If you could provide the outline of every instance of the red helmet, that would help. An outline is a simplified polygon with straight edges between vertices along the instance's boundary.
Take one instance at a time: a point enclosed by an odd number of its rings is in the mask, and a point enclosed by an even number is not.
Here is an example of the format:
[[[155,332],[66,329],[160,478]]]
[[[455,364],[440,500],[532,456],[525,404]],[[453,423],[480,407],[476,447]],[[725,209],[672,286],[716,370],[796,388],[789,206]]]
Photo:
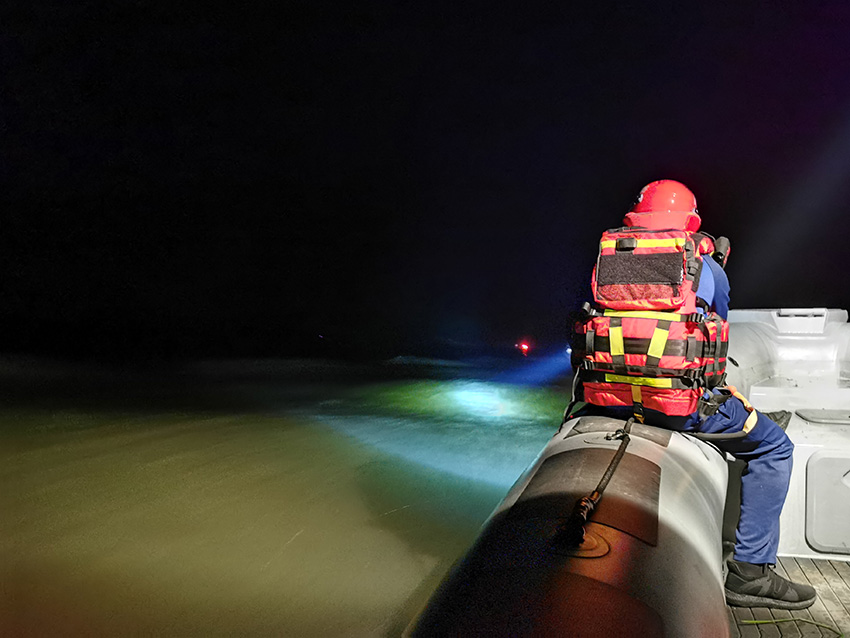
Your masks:
[[[695,196],[685,185],[673,180],[658,180],[647,185],[641,190],[636,202],[624,220],[626,226],[637,226],[655,229],[663,229],[676,228],[694,232],[698,230],[702,219],[698,216]]]

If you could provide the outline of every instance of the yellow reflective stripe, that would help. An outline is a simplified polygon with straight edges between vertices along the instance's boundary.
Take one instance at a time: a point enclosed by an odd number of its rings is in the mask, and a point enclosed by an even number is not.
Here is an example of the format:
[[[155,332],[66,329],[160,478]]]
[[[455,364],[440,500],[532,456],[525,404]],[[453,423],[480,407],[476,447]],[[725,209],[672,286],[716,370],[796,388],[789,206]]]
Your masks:
[[[732,393],[732,395],[740,400],[748,411],[754,411],[754,407],[750,403],[737,389],[735,386],[726,386]]]
[[[632,385],[648,386],[653,387],[668,388],[672,388],[672,379],[668,378],[656,378],[633,376],[610,374],[605,373],[605,382],[614,383],[624,383]]]
[[[650,342],[648,353],[649,356],[658,358],[660,359],[663,355],[665,349],[669,334],[668,330],[656,327]]]
[[[726,389],[730,391],[734,397],[741,401],[749,414],[743,426],[743,432],[748,433],[757,424],[758,418],[758,414],[754,407],[750,403],[737,389],[734,385],[727,385]]]
[[[603,316],[610,317],[633,318],[641,318],[654,319],[664,321],[683,321],[687,320],[688,315],[684,315],[672,312],[646,311],[619,311],[606,309]]]
[[[758,414],[756,410],[752,410],[744,423],[743,430],[745,433],[749,433],[752,428],[756,425],[758,418]]]
[[[684,238],[667,238],[663,239],[637,239],[637,248],[680,247],[685,245],[686,239]],[[614,248],[616,245],[616,240],[605,240],[600,242],[601,248]]]
[[[631,392],[633,404],[633,410],[634,418],[640,423],[644,423],[642,400],[642,391],[640,385],[631,385]]]
[[[609,334],[610,354],[613,356],[621,356],[625,355],[622,326],[612,327],[609,330]]]

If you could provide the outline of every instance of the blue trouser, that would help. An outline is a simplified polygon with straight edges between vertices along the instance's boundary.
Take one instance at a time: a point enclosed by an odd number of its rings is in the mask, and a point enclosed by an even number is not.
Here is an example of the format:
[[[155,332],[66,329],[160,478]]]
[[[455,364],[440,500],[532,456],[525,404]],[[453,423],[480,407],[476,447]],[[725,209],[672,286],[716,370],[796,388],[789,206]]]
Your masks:
[[[757,423],[742,440],[714,441],[718,448],[747,463],[741,478],[741,512],[736,534],[735,560],[759,564],[775,564],[779,540],[779,517],[787,494],[793,463],[793,444],[783,430],[764,414],[758,413]],[[719,406],[717,413],[695,424],[695,430],[704,433],[729,433],[740,432],[746,419],[749,414],[741,401],[733,396]]]
[[[759,564],[775,564],[779,540],[779,517],[788,491],[793,461],[793,444],[782,429],[765,415],[759,412],[757,423],[743,439],[713,442],[718,448],[747,463],[742,475],[741,510],[736,535],[735,560]],[[696,413],[686,417],[670,417],[648,409],[645,423],[676,430],[709,433],[740,433],[749,414],[742,402],[733,396],[720,405],[716,413],[701,421]],[[630,408],[602,408],[589,405],[578,414],[606,414],[618,418],[627,418],[632,415]]]

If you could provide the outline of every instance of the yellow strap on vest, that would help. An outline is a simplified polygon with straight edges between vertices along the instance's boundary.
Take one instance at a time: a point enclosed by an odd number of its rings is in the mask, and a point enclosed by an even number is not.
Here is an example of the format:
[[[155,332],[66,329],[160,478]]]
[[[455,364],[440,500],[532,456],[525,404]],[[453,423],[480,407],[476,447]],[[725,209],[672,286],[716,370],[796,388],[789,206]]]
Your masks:
[[[663,356],[669,334],[668,330],[656,327],[650,342],[648,351],[648,355],[659,359]]]
[[[640,385],[633,385],[631,388],[633,402],[638,403],[642,403],[642,393]]]
[[[661,321],[687,321],[689,315],[684,315],[673,312],[647,311],[624,311],[610,310],[606,309],[603,316],[610,317],[633,318],[640,318],[653,319]]]
[[[644,423],[644,417],[642,412],[643,408],[642,403],[642,391],[640,385],[632,385],[631,390],[633,405],[633,412],[634,416],[639,423]]]
[[[614,383],[623,383],[635,386],[646,386],[660,388],[672,388],[672,378],[657,378],[609,374],[606,373],[604,377],[605,382]]]
[[[610,352],[611,356],[623,356],[625,353],[622,326],[612,326],[609,330],[609,336]]]
[[[679,237],[681,238],[647,239],[637,238],[637,248],[673,247],[680,247],[684,246],[686,242],[685,238]],[[616,240],[605,240],[600,242],[601,248],[616,248]]]

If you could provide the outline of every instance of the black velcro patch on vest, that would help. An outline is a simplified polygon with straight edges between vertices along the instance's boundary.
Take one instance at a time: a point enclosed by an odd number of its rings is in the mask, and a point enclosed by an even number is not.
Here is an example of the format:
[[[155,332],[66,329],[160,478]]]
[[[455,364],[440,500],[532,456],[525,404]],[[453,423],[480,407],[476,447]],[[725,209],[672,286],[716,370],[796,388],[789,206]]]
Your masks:
[[[677,252],[648,254],[616,253],[609,255],[600,255],[597,271],[597,285],[603,286],[621,284],[657,284],[680,285],[683,281],[684,276],[683,259],[682,254]]]

